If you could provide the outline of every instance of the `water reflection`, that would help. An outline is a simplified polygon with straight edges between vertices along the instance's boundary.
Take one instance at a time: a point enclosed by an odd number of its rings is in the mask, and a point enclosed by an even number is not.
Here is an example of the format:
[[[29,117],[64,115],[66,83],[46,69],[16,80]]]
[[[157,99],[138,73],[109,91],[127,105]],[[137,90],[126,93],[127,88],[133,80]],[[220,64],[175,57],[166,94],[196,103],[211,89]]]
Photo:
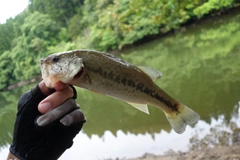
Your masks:
[[[201,119],[197,124],[187,128],[186,133],[179,135],[172,131],[162,111],[154,107],[150,106],[150,116],[143,113],[125,103],[118,100],[93,93],[78,88],[78,101],[87,118],[87,122],[84,126],[83,131],[76,137],[74,146],[61,159],[67,159],[79,157],[83,159],[95,159],[133,157],[142,155],[147,152],[156,154],[160,154],[170,149],[184,151],[190,148],[206,147],[206,145],[211,145],[233,143],[237,138],[234,133],[238,133],[239,123],[239,105],[236,106],[240,99],[240,78],[239,74],[240,70],[240,23],[240,14],[234,14],[209,21],[190,28],[183,32],[171,35],[129,50],[119,56],[133,64],[150,66],[158,69],[163,72],[163,77],[155,82],[168,93],[195,110],[201,115]],[[21,94],[33,86],[32,85],[7,92],[0,93],[0,142],[1,150],[0,154],[5,155],[8,151],[8,144],[11,143],[13,126],[15,119],[17,101]]]
[[[15,89],[9,92],[4,92],[0,93],[0,146],[4,146],[10,143],[11,143],[12,139],[13,126],[15,121],[16,109],[18,99],[21,95],[23,93],[24,89],[25,91],[29,89],[29,85],[18,89]]]
[[[110,159],[123,158],[138,157],[142,155],[147,152],[152,154],[159,155],[170,150],[176,151],[184,151],[204,148],[211,147],[217,145],[229,145],[233,143],[240,143],[240,101],[239,104],[235,106],[231,116],[230,120],[227,120],[224,115],[220,115],[217,119],[211,117],[211,122],[207,123],[202,120],[198,121],[194,128],[188,127],[185,133],[181,135],[176,134],[172,129],[169,133],[163,130],[152,134],[148,133],[140,134],[134,134],[129,132],[125,133],[121,130],[118,130],[115,135],[111,132],[107,130],[101,136],[93,134],[89,137],[86,133],[82,132],[74,139],[74,144],[72,148],[66,152],[64,154],[60,159],[61,160],[76,159],[76,157],[80,157],[82,159],[94,160],[97,159]],[[0,152],[1,154],[0,158],[6,158],[8,150],[8,146],[6,146],[1,148]]]
[[[219,145],[224,146],[228,146],[236,143],[240,144],[240,102],[235,106],[231,116],[230,120],[226,119],[224,115],[220,115],[218,119],[219,120],[212,119],[211,124],[215,124],[206,129],[207,128],[200,128],[198,131],[197,129],[195,134],[190,140],[190,148],[191,150],[212,148],[211,147]],[[201,133],[205,132],[205,134]]]
[[[212,147],[216,145],[229,145],[233,143],[240,143],[240,102],[235,108],[231,119],[227,120],[224,115],[220,115],[217,119],[211,117],[211,122],[207,123],[202,120],[198,121],[194,128],[188,127],[186,132],[182,135],[176,134],[173,130],[169,133],[163,130],[157,133],[151,134],[147,133],[141,134],[124,133],[120,130],[116,132],[116,135],[114,135],[109,131],[105,131],[103,135],[100,137],[97,135],[93,135],[90,137],[83,133],[76,137],[74,145],[71,149],[64,154],[61,160],[66,160],[72,158],[80,157],[83,159],[110,159],[123,158],[138,157],[146,153],[151,153],[157,155],[162,154],[170,150],[177,152],[180,151],[184,151]]]

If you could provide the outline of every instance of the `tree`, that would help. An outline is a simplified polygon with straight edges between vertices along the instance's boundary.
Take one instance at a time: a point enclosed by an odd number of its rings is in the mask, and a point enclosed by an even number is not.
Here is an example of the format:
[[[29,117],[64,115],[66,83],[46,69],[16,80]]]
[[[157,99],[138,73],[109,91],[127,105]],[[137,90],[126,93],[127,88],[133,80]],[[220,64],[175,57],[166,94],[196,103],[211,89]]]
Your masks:
[[[15,35],[13,31],[14,30],[13,23],[13,19],[10,19],[6,21],[8,22],[4,24],[0,24],[0,53],[1,55],[4,51],[11,50],[11,45],[13,38],[14,40]]]
[[[52,45],[56,45],[58,42],[58,36],[60,29],[55,21],[52,20],[49,15],[43,14],[39,12],[34,12],[34,13],[25,18],[25,20],[24,24],[20,27],[22,35],[14,40],[14,46],[12,50],[11,55],[12,59],[14,59],[16,67],[14,70],[15,77],[19,80],[25,80],[31,78],[35,75],[39,74],[40,72],[38,62],[41,57],[45,57],[48,53],[48,47]]]
[[[0,89],[4,88],[13,83],[14,82],[16,82],[16,78],[14,74],[13,73],[15,68],[15,64],[13,63],[13,59],[8,55],[10,55],[10,51],[5,51],[4,53],[0,55],[0,77],[1,75],[0,80]]]
[[[66,1],[60,0],[30,0],[31,4],[30,6],[30,10],[33,12],[38,11],[44,14],[47,14],[53,19],[57,22],[61,24],[68,24],[69,19],[74,15],[77,13],[79,6],[80,8],[82,4],[83,6],[83,0],[64,0]]]

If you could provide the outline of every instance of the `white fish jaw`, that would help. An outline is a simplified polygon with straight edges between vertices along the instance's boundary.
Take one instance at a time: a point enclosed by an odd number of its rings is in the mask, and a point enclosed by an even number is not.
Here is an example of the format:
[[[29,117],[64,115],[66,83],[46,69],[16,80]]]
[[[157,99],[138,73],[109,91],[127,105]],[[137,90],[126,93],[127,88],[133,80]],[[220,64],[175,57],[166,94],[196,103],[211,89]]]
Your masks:
[[[64,83],[68,83],[73,79],[76,74],[80,72],[83,66],[83,63],[82,58],[80,58],[76,56],[66,57],[67,56],[62,56],[59,54],[54,54],[52,55],[51,55],[46,58],[40,60],[40,67],[42,75],[42,77],[47,87],[52,88],[54,88],[55,83],[59,81],[63,82]],[[57,62],[56,60],[57,57]]]

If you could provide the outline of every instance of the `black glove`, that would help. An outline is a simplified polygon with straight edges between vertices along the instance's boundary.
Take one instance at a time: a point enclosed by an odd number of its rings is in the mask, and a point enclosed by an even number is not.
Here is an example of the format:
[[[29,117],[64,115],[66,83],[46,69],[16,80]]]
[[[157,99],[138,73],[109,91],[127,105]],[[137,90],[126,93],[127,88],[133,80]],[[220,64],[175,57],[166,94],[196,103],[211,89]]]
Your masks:
[[[10,147],[10,152],[17,157],[22,160],[55,160],[59,158],[65,150],[71,147],[73,143],[73,138],[78,134],[81,129],[83,124],[86,120],[78,105],[74,99],[69,99],[59,106],[43,115],[38,111],[38,105],[46,96],[43,94],[38,86],[35,86],[32,90],[27,92],[19,99],[18,106],[18,111],[14,129],[13,141]],[[76,97],[76,90],[72,87],[75,93],[75,99]]]

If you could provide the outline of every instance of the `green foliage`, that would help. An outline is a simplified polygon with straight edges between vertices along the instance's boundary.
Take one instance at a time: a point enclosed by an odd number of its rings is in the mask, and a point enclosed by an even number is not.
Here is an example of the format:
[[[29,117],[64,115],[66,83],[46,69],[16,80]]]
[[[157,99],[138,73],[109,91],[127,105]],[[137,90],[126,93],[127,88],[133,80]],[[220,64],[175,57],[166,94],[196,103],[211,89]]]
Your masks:
[[[201,17],[206,14],[210,13],[210,12],[223,9],[232,7],[234,3],[233,4],[234,0],[210,0],[206,2],[200,6],[194,9],[194,14],[200,18]]]
[[[0,60],[1,58],[0,65],[0,89],[1,89],[13,83],[15,79],[15,75],[13,73],[15,68],[15,64],[13,62],[12,58],[9,57],[10,51],[5,51],[4,53],[0,55]]]
[[[39,11],[40,12],[44,14],[48,14],[52,19],[59,23],[63,25],[67,24],[70,18],[79,11],[78,8],[80,8],[82,6],[83,2],[83,0],[30,0],[31,3],[30,8],[31,12]]]
[[[0,24],[0,54],[7,50],[10,50],[11,49],[11,45],[12,41],[13,40],[15,35],[13,31],[14,30],[13,21],[14,20],[10,19],[6,22],[8,23],[2,24]]]
[[[49,15],[45,14],[41,14],[40,12],[34,12],[34,13],[25,18],[25,23],[20,27],[23,34],[22,36],[24,36],[28,44],[35,43],[31,41],[36,41],[35,38],[42,39],[48,41],[49,44],[47,45],[53,45],[57,44],[56,37],[58,34],[60,30],[60,29],[55,21],[52,20]]]
[[[117,48],[121,49],[124,45],[130,45],[149,36],[161,34],[180,27],[184,23],[192,19],[203,16],[210,13],[233,7],[239,4],[239,1],[229,0],[184,0],[180,1],[172,0],[107,0],[69,0],[65,1],[57,0],[30,0],[30,5],[21,13],[13,19],[9,19],[5,24],[0,24],[0,63],[1,77],[0,88],[5,87],[13,83],[31,78],[36,75],[40,74],[38,60],[42,57],[54,52],[82,48],[94,49],[103,51],[112,50]],[[201,46],[206,44],[197,44]]]
[[[52,21],[49,15],[38,13],[40,12],[35,12],[31,14],[24,18],[24,23],[20,27],[20,31],[17,33],[21,33],[21,35],[13,39],[11,46],[11,51],[4,52],[0,57],[1,59],[0,69],[1,71],[1,79],[0,88],[3,88],[15,82],[32,78],[34,76],[40,74],[39,66],[39,62],[40,57],[45,57],[48,53],[48,47],[58,44],[58,39],[64,35],[64,31],[60,29],[55,21]]]
[[[164,32],[168,31],[173,28],[178,28],[180,24],[185,22],[190,17],[185,15],[184,6],[182,10],[179,7],[179,2],[174,0],[165,1],[161,1],[159,2],[158,0],[152,1],[142,1],[132,0],[129,5],[129,9],[126,11],[121,15],[122,28],[124,39],[121,45],[130,44],[148,35],[152,35],[160,33],[160,29],[165,27]]]
[[[187,0],[180,1],[170,0],[144,0],[131,0],[133,1],[124,0],[120,1],[115,0],[103,3],[102,1],[97,1],[95,11],[97,14],[97,21],[91,26],[90,37],[90,41],[94,48],[105,51],[111,49],[120,48],[125,45],[132,44],[137,41],[142,39],[147,36],[154,35],[167,32],[173,29],[176,29],[189,20],[189,19],[201,16],[212,11],[219,10],[223,8],[230,7],[234,4],[233,0],[211,0],[207,2],[203,3],[205,1],[197,0],[193,1]],[[101,10],[101,6],[105,5],[104,10]],[[216,6],[215,3],[219,3]]]
[[[77,48],[76,44],[72,42],[67,42],[67,43],[63,41],[61,42],[57,45],[56,46],[52,46],[48,47],[48,52],[53,53],[55,53],[69,50],[73,50]]]
[[[14,75],[15,73],[17,80],[22,80],[32,78],[33,75],[36,75],[40,73],[38,62],[39,58],[47,55],[47,50],[48,46],[54,45],[57,44],[58,32],[59,34],[60,29],[55,21],[52,21],[48,15],[42,14],[38,12],[33,12],[35,13],[31,14],[25,18],[25,23],[19,28],[21,28],[22,36],[18,37],[15,45],[13,49],[11,54],[12,58],[16,61],[16,68],[14,71]],[[23,75],[23,70],[25,71]]]

